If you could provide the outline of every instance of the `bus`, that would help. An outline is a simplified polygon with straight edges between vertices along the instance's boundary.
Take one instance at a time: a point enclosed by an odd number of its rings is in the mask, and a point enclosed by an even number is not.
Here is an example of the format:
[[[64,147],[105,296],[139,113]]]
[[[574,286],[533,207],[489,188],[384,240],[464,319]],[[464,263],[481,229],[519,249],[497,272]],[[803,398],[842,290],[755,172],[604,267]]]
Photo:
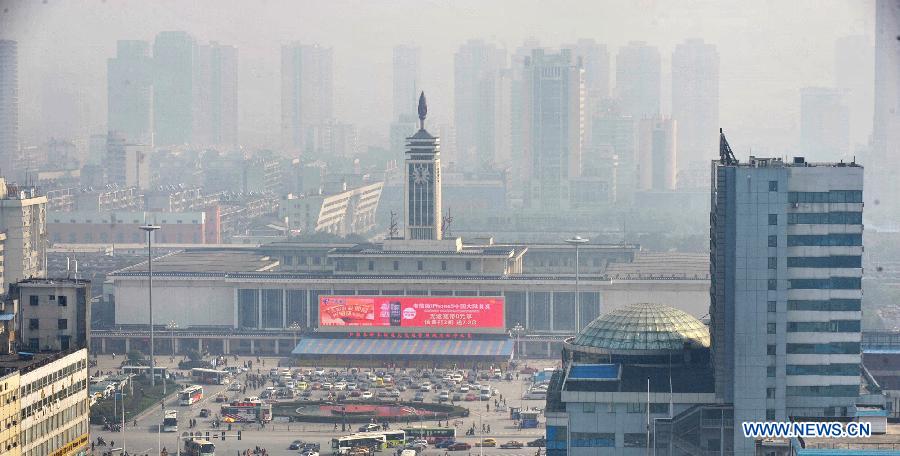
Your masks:
[[[173,410],[165,410],[162,426],[162,432],[177,432],[178,428],[177,423],[177,411]]]
[[[202,386],[196,385],[192,385],[183,389],[179,394],[179,401],[180,405],[184,406],[188,406],[198,402],[203,398],[203,390]]]
[[[352,434],[354,436],[367,436],[371,437],[384,436],[386,445],[389,448],[405,445],[406,441],[406,433],[402,430],[387,430],[381,431],[363,432]]]
[[[272,405],[258,401],[235,401],[227,405],[221,406],[221,416],[228,422],[260,422],[265,423],[271,421],[272,417]]]
[[[380,433],[361,433],[332,439],[331,445],[334,452],[338,454],[347,454],[351,449],[358,448],[367,448],[378,452],[386,447],[386,437]]]
[[[123,374],[130,374],[141,377],[149,378],[150,366],[124,366],[120,369],[122,369]],[[167,367],[159,367],[157,366],[153,368],[156,378],[169,378]]]
[[[409,427],[407,428],[403,428],[407,439],[412,440],[424,439],[431,444],[439,443],[445,440],[456,440],[456,427]]]
[[[222,385],[227,384],[230,376],[229,372],[222,370],[199,368],[192,368],[191,373],[192,377],[195,382],[205,384]]]
[[[215,445],[208,440],[200,439],[188,440],[185,443],[184,453],[188,456],[215,456]]]

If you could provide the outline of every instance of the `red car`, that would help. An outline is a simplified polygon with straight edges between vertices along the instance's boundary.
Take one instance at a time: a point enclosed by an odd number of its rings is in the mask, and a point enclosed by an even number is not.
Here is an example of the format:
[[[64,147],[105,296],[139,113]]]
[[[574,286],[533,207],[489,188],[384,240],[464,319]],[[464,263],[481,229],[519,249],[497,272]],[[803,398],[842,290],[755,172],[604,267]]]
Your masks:
[[[470,393],[465,396],[465,401],[475,401],[477,398],[475,394],[474,393]]]
[[[463,442],[457,442],[447,447],[448,452],[449,451],[464,451],[469,450],[471,449],[471,445],[467,443]]]

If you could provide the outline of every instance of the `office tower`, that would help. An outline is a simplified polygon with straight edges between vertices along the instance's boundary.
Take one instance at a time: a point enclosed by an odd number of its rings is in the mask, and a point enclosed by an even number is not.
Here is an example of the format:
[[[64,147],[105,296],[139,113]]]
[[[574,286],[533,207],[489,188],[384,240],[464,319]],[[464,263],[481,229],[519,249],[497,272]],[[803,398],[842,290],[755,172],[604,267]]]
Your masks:
[[[617,160],[615,196],[617,202],[627,203],[631,202],[638,183],[637,170],[637,122],[633,117],[621,115],[617,106],[608,99],[591,121],[591,134],[593,147],[610,147]]]
[[[41,351],[52,350],[63,351],[79,348],[87,348],[90,329],[90,281],[70,278],[54,278],[52,279],[26,279],[14,284],[10,287],[10,297],[18,301],[20,328],[19,338],[30,350]]]
[[[238,120],[238,52],[236,47],[212,42],[198,47],[198,77],[197,83],[198,97],[197,118],[195,123],[194,142],[203,145],[213,145],[234,146],[238,144],[237,126]]]
[[[415,122],[416,116],[416,107],[419,85],[421,80],[420,61],[420,49],[414,46],[398,45],[393,48],[393,121],[408,122]]]
[[[427,109],[424,93],[421,93],[418,103],[419,130],[412,136],[408,138],[406,157],[404,165],[404,204],[405,240],[442,240],[441,183],[440,140],[425,130],[424,125]]]
[[[660,55],[657,48],[640,41],[632,41],[626,46],[621,48],[616,58],[616,96],[619,101],[622,114],[634,117],[638,119],[656,117],[660,112],[660,96],[661,82]]]
[[[481,40],[470,40],[459,48],[454,58],[454,82],[455,122],[458,156],[454,158],[458,165],[474,168],[493,162],[498,153],[495,142],[496,131],[504,120],[496,118],[497,110],[500,71],[505,67],[506,56],[505,51]]]
[[[153,63],[150,55],[149,42],[134,40],[119,40],[117,44],[117,56],[107,60],[107,79],[108,129],[122,135],[129,141],[144,144],[152,144],[153,124],[152,94],[153,78]]]
[[[311,127],[322,124],[333,118],[333,49],[314,45],[301,45],[296,43],[282,47],[281,64],[282,145],[286,148],[301,151],[307,148],[311,141]]]
[[[716,157],[719,122],[719,55],[714,45],[706,43],[701,39],[690,39],[677,45],[672,55],[672,118],[678,123],[678,170],[701,168],[706,175],[709,161]]]
[[[6,239],[3,248],[3,290],[8,290],[8,285],[29,278],[46,277],[46,250],[48,241],[46,227],[46,210],[47,200],[46,196],[38,196],[33,188],[18,187],[13,185],[7,185],[4,179],[0,178],[0,231],[6,232]]]
[[[579,39],[575,44],[563,46],[563,48],[570,49],[575,57],[582,60],[582,64],[584,69],[584,81],[586,96],[590,99],[599,101],[609,96],[610,78],[610,63],[609,56],[606,45],[597,43],[594,39]]]
[[[857,145],[868,144],[872,130],[872,125],[874,62],[874,48],[870,39],[867,35],[856,35],[839,38],[835,41],[834,64],[835,77],[834,86],[842,92],[845,97],[849,111],[850,119],[850,140],[851,150],[855,149]]]
[[[809,87],[801,89],[800,149],[804,155],[814,161],[837,161],[845,159],[850,151],[849,134],[850,127],[849,110],[844,100],[844,96],[840,90],[830,88]]]
[[[532,209],[554,210],[568,209],[570,205],[569,183],[571,179],[577,177],[581,166],[581,152],[583,132],[583,70],[573,57],[570,50],[563,50],[555,54],[546,54],[543,49],[532,50],[531,60],[525,63],[524,88],[524,106],[523,117],[526,143],[524,149],[525,159],[521,161],[525,169],[522,173],[526,181],[525,204]]]
[[[897,38],[900,27],[900,2],[893,0],[877,0],[876,5],[875,55],[874,96],[873,152],[876,159],[892,159],[892,153],[900,144],[900,42]]]
[[[851,417],[860,386],[862,212],[863,168],[853,163],[807,163],[801,156],[786,164],[781,159],[750,158],[748,163],[716,162],[712,165],[710,268],[711,282],[711,336],[717,398],[734,406],[734,422],[834,417]],[[754,440],[744,438],[739,426],[735,425],[735,454],[753,454]]]
[[[17,42],[9,40],[0,40],[0,171],[3,175],[18,177],[18,170],[14,169],[14,164],[19,152],[18,123],[18,65]]]
[[[674,190],[676,186],[677,143],[678,137],[677,125],[674,119],[641,119],[638,124],[638,189],[643,190]]]
[[[125,138],[112,133],[108,136],[105,162],[108,184],[115,184],[121,187],[136,187],[143,190],[150,188],[149,154],[150,146],[129,143]]]
[[[197,88],[198,52],[197,43],[192,36],[182,31],[159,32],[154,42],[153,57],[154,65],[153,101],[154,145],[171,145],[186,144],[192,141],[199,92]]]

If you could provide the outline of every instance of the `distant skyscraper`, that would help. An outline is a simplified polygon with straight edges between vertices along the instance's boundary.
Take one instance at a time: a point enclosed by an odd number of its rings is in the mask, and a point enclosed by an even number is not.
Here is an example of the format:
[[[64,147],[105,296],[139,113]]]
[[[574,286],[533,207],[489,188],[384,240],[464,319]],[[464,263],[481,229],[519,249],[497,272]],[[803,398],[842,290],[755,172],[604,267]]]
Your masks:
[[[609,103],[595,115],[591,122],[591,135],[593,147],[610,147],[617,158],[617,165],[615,196],[616,201],[626,203],[631,202],[638,182],[637,171],[637,122],[633,117],[621,115],[614,103]]]
[[[835,60],[834,65],[835,77],[834,86],[843,92],[850,112],[850,139],[851,151],[855,151],[856,146],[868,144],[872,131],[872,126],[874,62],[874,48],[870,38],[866,35],[855,35],[838,38],[835,43]]]
[[[150,150],[150,146],[129,143],[127,139],[114,133],[110,133],[107,140],[105,165],[107,173],[107,184],[115,184],[122,188],[131,187],[136,187],[143,190],[150,189]]]
[[[505,66],[506,57],[505,51],[481,40],[470,40],[459,48],[454,59],[454,80],[455,124],[457,136],[457,165],[474,167],[493,162],[497,153],[495,141],[496,130],[502,120],[496,118],[497,110],[500,72]]]
[[[779,159],[751,158],[748,163],[732,164],[713,163],[710,254],[711,302],[710,306],[712,350],[717,395],[721,401],[734,404],[734,423],[828,417],[853,417],[855,404],[860,392],[860,342],[862,255],[863,168],[855,165],[808,164],[801,157],[788,164]],[[735,454],[754,454],[754,439],[745,439],[738,425],[734,427]]]
[[[421,78],[420,63],[420,49],[413,46],[400,45],[393,47],[393,121],[414,122],[416,118],[416,105],[419,92],[418,91]]]
[[[888,159],[895,165],[892,169],[897,170],[894,153],[900,145],[900,42],[897,38],[900,30],[900,0],[876,0],[875,64],[873,145],[875,157],[881,160]]]
[[[526,182],[525,202],[530,208],[548,210],[568,209],[571,203],[569,183],[579,174],[582,147],[584,98],[583,89],[583,69],[576,62],[570,50],[565,49],[556,54],[546,54],[543,49],[532,50],[531,60],[525,63],[524,90],[524,102],[525,158],[520,164],[526,168],[522,175]]]
[[[198,55],[197,43],[191,35],[182,31],[160,32],[155,38],[153,55],[155,74],[153,87],[154,141],[155,145],[173,145],[190,143],[193,138],[193,130],[199,92],[197,87]]]
[[[677,143],[678,133],[675,119],[641,119],[638,123],[638,164],[639,190],[674,190],[676,186]]]
[[[574,44],[563,47],[571,50],[574,56],[582,60],[584,71],[584,81],[586,97],[586,104],[589,109],[588,118],[590,117],[603,99],[609,96],[610,78],[610,60],[606,45],[597,43],[594,39],[580,39]]]
[[[800,149],[805,156],[813,161],[838,161],[848,158],[849,148],[849,131],[850,127],[849,112],[841,90],[829,88],[810,87],[801,89]]]
[[[120,40],[117,44],[117,56],[107,60],[107,76],[108,130],[116,132],[131,142],[143,144],[152,144],[153,127],[152,108],[153,63],[149,51],[149,42],[134,40]]]
[[[238,84],[238,52],[236,47],[212,42],[210,44],[199,46],[197,88],[199,92],[195,136],[195,143],[206,145],[227,145],[232,146],[237,144],[238,102],[237,88]]]
[[[702,168],[707,175],[708,163],[717,156],[719,117],[719,56],[715,46],[704,42],[700,39],[693,39],[677,45],[672,55],[672,117],[678,124],[678,169]]]
[[[301,45],[296,43],[282,47],[281,64],[281,82],[282,140],[283,147],[301,151],[311,144],[313,127],[333,119],[333,49],[314,45]]]
[[[621,48],[616,58],[616,95],[619,101],[622,114],[639,119],[656,117],[660,112],[661,68],[659,52],[657,48],[640,41],[632,41],[626,46]]]
[[[18,123],[18,71],[17,42],[8,40],[0,40],[0,174],[14,178],[19,177],[14,167],[14,163],[19,152]]]

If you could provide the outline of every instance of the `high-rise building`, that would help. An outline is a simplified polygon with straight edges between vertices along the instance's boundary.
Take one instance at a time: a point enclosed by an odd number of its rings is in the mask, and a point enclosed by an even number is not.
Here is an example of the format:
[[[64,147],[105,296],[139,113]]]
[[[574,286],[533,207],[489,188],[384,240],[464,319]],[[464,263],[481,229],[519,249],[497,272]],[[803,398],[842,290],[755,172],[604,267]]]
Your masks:
[[[863,168],[854,163],[808,163],[800,156],[787,163],[780,159],[751,157],[747,163],[712,163],[710,267],[711,287],[711,335],[717,399],[734,405],[734,422],[832,417],[851,417],[860,387],[862,217]],[[734,427],[735,454],[753,454],[754,441],[743,436],[738,425]]]
[[[106,160],[107,184],[115,184],[121,187],[136,187],[143,190],[150,188],[149,154],[150,146],[129,143],[122,137],[112,133],[108,136],[107,145]]]
[[[285,148],[302,151],[310,145],[312,128],[333,119],[333,49],[315,45],[302,45],[295,43],[282,47],[281,60],[281,112],[282,144]]]
[[[643,119],[638,122],[638,189],[643,190],[675,190],[676,184],[676,170],[678,147],[678,134],[676,120],[657,118],[655,119]]]
[[[870,37],[866,35],[854,35],[838,38],[835,43],[834,61],[835,87],[842,91],[849,109],[850,119],[850,143],[853,151],[858,145],[868,144],[872,131],[873,90],[874,50]]]
[[[9,177],[18,177],[18,170],[14,169],[14,164],[19,152],[18,123],[18,65],[17,42],[9,40],[0,40],[0,172]]]
[[[408,139],[405,164],[404,187],[404,206],[405,240],[442,240],[441,181],[440,139],[433,136],[425,130],[424,123],[427,112],[425,96],[423,92],[418,101],[419,130]]]
[[[218,145],[235,146],[238,142],[238,52],[236,47],[212,42],[198,47],[198,75],[197,88],[199,92],[197,114],[195,123],[194,142],[203,145]]]
[[[611,152],[615,155],[617,162],[615,196],[617,202],[628,203],[632,201],[638,183],[637,170],[637,122],[633,117],[620,115],[616,106],[610,104],[595,114],[591,122],[591,140],[593,148],[612,148]]]
[[[117,56],[107,60],[107,76],[108,130],[113,131],[132,142],[144,144],[152,144],[153,124],[153,98],[152,94],[153,76],[153,66],[148,42],[136,40],[120,40],[117,44]]]
[[[87,348],[90,329],[90,281],[65,278],[27,279],[14,284],[10,288],[10,298],[18,300],[19,337],[23,345],[33,351],[45,351],[49,350],[64,351],[74,349]]]
[[[497,155],[508,155],[504,152],[499,152],[495,143],[498,128],[503,128],[505,120],[497,117],[499,104],[504,98],[498,94],[502,87],[500,83],[501,70],[505,67],[506,57],[505,51],[482,40],[470,40],[459,48],[454,58],[454,89],[457,154],[455,160],[459,165],[471,167],[480,167],[487,163],[492,163]]]
[[[706,174],[709,161],[716,157],[719,122],[719,56],[715,45],[706,43],[701,39],[690,39],[677,45],[672,55],[672,117],[678,124],[678,170],[689,168],[693,169],[702,168]]]
[[[416,105],[419,85],[421,80],[420,61],[420,48],[414,46],[398,45],[393,48],[393,121],[415,122],[416,116]]]
[[[842,91],[837,89],[816,87],[801,88],[800,133],[800,149],[805,156],[813,158],[817,161],[837,161],[846,159],[850,151],[850,126],[849,109],[845,101]]]
[[[184,31],[168,31],[159,33],[154,41],[153,56],[154,63],[153,106],[154,144],[164,146],[190,143],[193,139],[193,132],[199,93],[197,85],[198,63],[198,48],[195,39]]]
[[[900,2],[893,0],[876,0],[875,56],[874,97],[873,152],[874,158],[879,159],[884,163],[890,162],[894,152],[900,144],[900,42],[897,38],[900,27]],[[893,175],[897,172],[897,168],[893,167]]]
[[[563,47],[571,50],[576,59],[581,59],[584,70],[584,81],[586,97],[598,102],[609,96],[610,80],[610,62],[608,50],[605,44],[599,44],[593,39],[580,39],[574,44]]]
[[[46,196],[38,196],[33,188],[24,188],[6,184],[4,180],[0,178],[0,231],[6,232],[6,238],[3,248],[4,263],[3,268],[3,290],[8,290],[8,285],[24,279],[46,277],[46,252],[48,240],[46,226],[46,210],[47,200]]]
[[[525,156],[521,164],[525,170],[521,173],[527,187],[524,197],[526,206],[534,209],[555,210],[570,208],[570,180],[578,176],[581,166],[581,151],[584,127],[583,122],[584,101],[583,80],[583,69],[575,60],[570,50],[564,49],[555,54],[546,54],[543,49],[535,49],[525,65],[523,125],[525,142],[524,151]]]
[[[661,66],[659,52],[657,48],[641,41],[632,41],[620,49],[616,58],[616,96],[619,101],[622,114],[640,119],[645,118],[652,118],[660,114]]]

